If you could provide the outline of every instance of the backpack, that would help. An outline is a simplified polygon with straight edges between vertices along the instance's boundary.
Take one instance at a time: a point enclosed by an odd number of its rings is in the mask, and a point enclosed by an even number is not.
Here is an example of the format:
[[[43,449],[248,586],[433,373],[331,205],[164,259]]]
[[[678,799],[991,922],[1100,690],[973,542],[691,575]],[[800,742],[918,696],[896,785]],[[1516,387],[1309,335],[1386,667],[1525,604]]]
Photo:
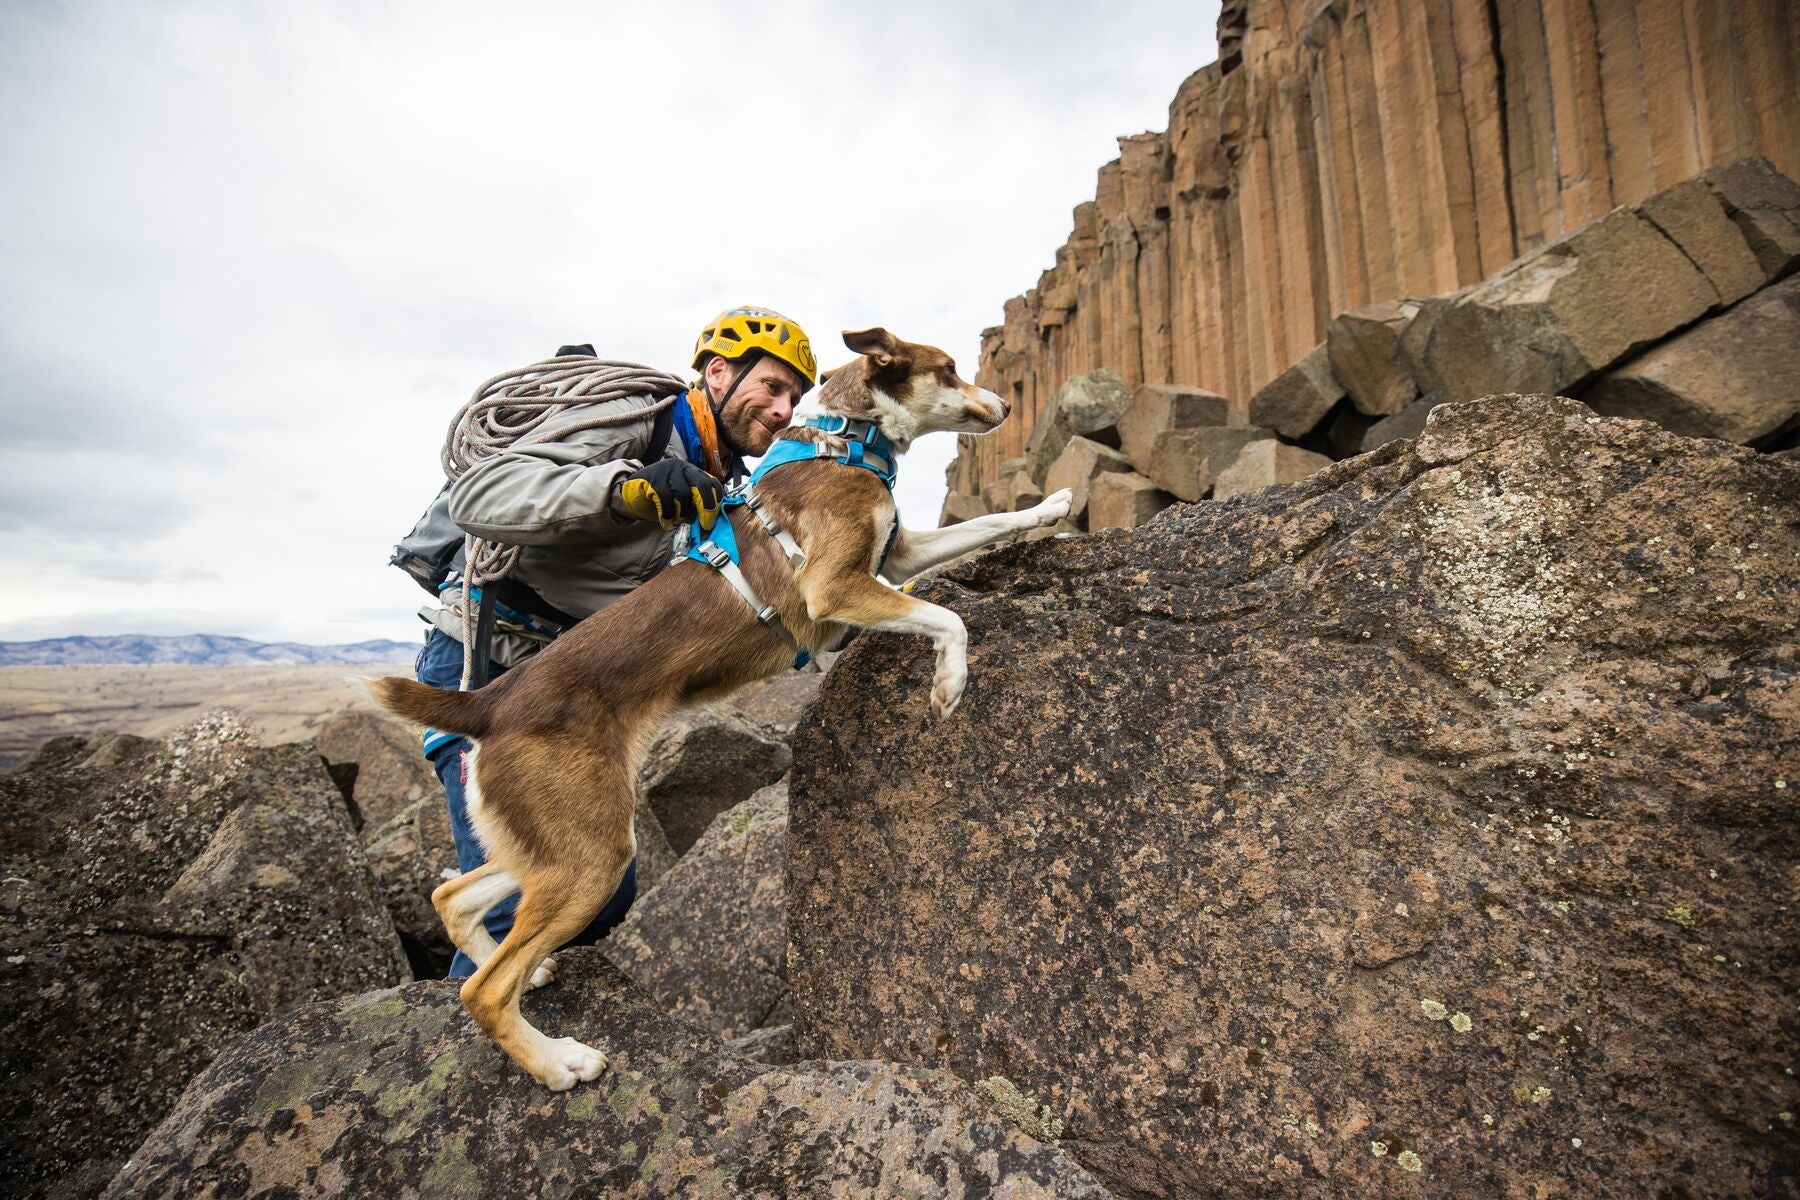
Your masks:
[[[458,564],[467,533],[449,517],[449,496],[453,481],[446,481],[411,531],[396,544],[389,564],[407,572],[423,588],[435,598]],[[644,461],[653,462],[665,457],[673,428],[673,412],[666,408],[655,418]],[[595,351],[591,345],[561,346],[557,356],[580,354],[592,357]],[[549,607],[539,600],[540,610]]]

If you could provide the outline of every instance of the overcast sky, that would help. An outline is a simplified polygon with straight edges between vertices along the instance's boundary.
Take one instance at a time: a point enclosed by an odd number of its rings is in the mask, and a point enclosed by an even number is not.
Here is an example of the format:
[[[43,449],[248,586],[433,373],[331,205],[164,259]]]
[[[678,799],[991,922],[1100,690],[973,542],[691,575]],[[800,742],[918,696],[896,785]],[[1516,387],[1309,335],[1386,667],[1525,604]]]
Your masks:
[[[874,324],[950,351],[972,377],[981,330],[1047,266],[1120,135],[1162,128],[1179,81],[1213,58],[1217,3],[645,4],[93,3],[11,0],[0,7],[0,406],[0,640],[116,633],[211,633],[321,643],[419,636],[420,590],[385,559],[441,483],[437,453],[449,418],[482,379],[552,353],[561,341],[593,341],[603,354],[682,371],[701,321],[743,302],[778,308],[807,326],[826,366],[847,359],[837,333]],[[907,524],[934,526],[953,437],[934,434],[906,458],[899,488]]]

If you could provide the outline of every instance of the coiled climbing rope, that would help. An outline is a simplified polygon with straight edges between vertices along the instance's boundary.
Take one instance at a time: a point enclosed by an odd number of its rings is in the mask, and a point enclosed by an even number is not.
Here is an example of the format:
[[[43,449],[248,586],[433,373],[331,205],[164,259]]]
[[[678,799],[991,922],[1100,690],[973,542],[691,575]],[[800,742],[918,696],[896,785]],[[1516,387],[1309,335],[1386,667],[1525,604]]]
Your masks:
[[[508,450],[520,440],[573,408],[604,405],[648,395],[660,398],[655,403],[615,413],[601,413],[561,426],[549,440],[558,440],[575,432],[638,422],[671,406],[689,385],[676,376],[643,365],[580,355],[562,355],[497,375],[479,386],[450,424],[440,460],[447,477],[454,480],[485,459]],[[465,537],[461,615],[465,653],[462,691],[471,688],[478,617],[471,592],[507,578],[517,565],[521,548],[470,536]]]

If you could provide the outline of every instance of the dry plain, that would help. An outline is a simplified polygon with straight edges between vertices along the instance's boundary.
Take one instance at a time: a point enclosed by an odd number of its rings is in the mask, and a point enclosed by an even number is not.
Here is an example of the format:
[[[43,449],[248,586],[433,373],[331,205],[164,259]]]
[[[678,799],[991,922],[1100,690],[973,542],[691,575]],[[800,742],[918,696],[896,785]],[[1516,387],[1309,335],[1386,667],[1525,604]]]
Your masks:
[[[40,744],[56,736],[117,732],[164,738],[206,711],[230,707],[271,744],[308,738],[331,716],[350,709],[374,710],[356,682],[357,675],[410,674],[409,665],[329,665],[179,666],[73,666],[0,668],[0,770],[8,770],[25,760]]]

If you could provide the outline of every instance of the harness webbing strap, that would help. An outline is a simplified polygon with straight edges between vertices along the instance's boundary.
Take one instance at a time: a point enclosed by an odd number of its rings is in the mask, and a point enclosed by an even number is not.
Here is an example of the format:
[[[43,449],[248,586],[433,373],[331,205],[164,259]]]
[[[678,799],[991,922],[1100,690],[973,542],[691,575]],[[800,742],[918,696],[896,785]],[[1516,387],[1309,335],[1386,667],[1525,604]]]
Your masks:
[[[808,651],[802,651],[772,605],[764,604],[740,569],[741,557],[729,510],[735,507],[745,507],[782,549],[792,570],[798,571],[806,562],[806,554],[795,538],[765,511],[755,485],[771,470],[793,462],[825,459],[875,472],[891,492],[897,474],[894,446],[873,421],[833,414],[808,419],[805,426],[844,436],[845,448],[841,453],[828,443],[779,438],[761,460],[749,479],[723,496],[719,517],[710,531],[701,529],[697,519],[689,528],[687,549],[677,557],[701,561],[718,571],[749,606],[757,619],[779,634],[796,653],[796,669],[811,659]],[[882,561],[891,550],[899,529],[897,514]]]

